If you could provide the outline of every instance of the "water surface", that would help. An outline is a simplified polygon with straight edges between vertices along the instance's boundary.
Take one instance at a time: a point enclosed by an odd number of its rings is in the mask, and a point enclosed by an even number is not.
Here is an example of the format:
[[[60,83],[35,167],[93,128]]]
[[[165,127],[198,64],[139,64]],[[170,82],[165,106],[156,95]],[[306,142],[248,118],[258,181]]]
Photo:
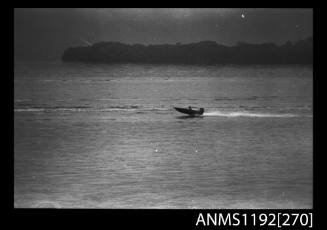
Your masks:
[[[36,62],[32,63],[15,63],[14,164],[14,197],[15,207],[98,208],[312,208],[312,68],[304,66],[201,66],[179,65],[91,65],[54,62]],[[185,107],[190,106],[205,107],[204,117],[188,118],[173,110],[173,106]]]

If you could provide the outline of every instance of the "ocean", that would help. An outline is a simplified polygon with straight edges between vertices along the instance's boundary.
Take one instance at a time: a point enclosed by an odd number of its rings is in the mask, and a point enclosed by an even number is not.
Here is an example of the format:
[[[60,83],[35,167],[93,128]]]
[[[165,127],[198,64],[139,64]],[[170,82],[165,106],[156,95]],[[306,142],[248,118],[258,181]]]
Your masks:
[[[233,65],[211,66],[120,64],[115,65],[66,63],[58,62],[15,62],[14,71],[14,208],[112,208],[117,209],[164,208],[206,208],[210,209],[231,208],[313,208],[313,133],[312,92],[313,71],[311,66],[286,65],[282,66],[241,66]],[[182,107],[204,107],[204,116],[191,118],[174,110],[173,106]]]

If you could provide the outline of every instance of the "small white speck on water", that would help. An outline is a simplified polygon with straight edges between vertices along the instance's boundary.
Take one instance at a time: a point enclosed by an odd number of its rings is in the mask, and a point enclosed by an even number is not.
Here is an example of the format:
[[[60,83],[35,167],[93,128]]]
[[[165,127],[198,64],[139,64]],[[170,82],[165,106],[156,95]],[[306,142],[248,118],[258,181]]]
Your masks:
[[[158,149],[155,149],[155,152],[158,152]]]

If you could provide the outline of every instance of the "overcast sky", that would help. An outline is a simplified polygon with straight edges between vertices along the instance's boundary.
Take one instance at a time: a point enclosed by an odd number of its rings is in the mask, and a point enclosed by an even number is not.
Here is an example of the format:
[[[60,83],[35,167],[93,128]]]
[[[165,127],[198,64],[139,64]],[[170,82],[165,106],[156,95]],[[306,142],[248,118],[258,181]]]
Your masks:
[[[138,43],[143,44],[178,43],[188,43],[209,40],[230,46],[239,41],[254,43],[272,42],[278,44],[284,44],[287,40],[296,41],[312,35],[313,25],[312,9],[189,9],[177,8],[179,9],[14,9],[14,41],[15,59],[59,59],[66,47],[73,46],[84,46],[89,43],[93,43],[101,41],[117,41],[132,44]]]

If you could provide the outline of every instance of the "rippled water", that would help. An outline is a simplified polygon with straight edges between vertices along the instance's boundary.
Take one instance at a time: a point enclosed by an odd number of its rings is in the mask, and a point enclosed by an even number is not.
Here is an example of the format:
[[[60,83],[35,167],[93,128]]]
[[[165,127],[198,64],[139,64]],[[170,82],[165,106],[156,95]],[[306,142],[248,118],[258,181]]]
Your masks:
[[[303,66],[214,66],[134,65],[93,65],[38,62],[34,63],[15,63],[14,164],[14,197],[15,207],[94,208],[312,208],[312,68]],[[190,106],[205,107],[205,112],[203,117],[190,118],[175,111],[172,106],[186,107]]]

